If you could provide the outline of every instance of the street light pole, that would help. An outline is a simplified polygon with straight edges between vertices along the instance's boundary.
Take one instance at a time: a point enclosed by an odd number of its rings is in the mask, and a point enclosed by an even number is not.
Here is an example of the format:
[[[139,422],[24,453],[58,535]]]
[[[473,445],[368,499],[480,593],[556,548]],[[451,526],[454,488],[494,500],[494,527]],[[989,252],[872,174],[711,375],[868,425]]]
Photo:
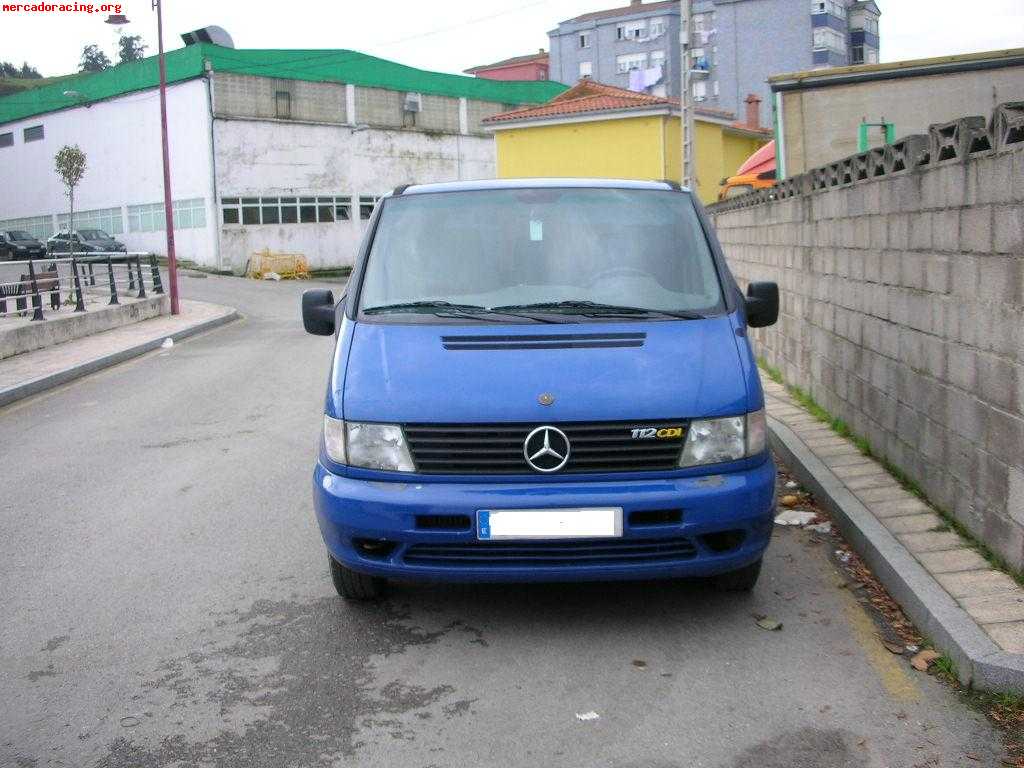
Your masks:
[[[680,75],[681,91],[680,95],[681,113],[681,173],[683,186],[693,190],[696,182],[694,172],[694,120],[691,87],[691,73],[690,50],[692,38],[692,19],[693,15],[692,0],[681,0],[680,7],[681,18],[680,31]]]
[[[174,238],[173,208],[171,190],[166,97],[166,67],[162,31],[162,0],[152,0],[157,13],[158,33],[158,53],[160,85],[159,89],[160,101],[163,174],[166,242],[168,265],[168,277],[171,308],[172,315],[180,314],[178,290],[178,280]]]

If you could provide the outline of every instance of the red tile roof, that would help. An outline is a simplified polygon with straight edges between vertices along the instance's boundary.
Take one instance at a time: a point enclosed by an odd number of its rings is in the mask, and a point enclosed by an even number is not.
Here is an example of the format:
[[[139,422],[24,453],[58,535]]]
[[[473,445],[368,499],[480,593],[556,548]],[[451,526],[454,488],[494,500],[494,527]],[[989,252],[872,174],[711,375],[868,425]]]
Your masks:
[[[679,5],[679,0],[663,0],[659,2],[636,3],[626,6],[602,11],[590,12],[568,20],[570,22],[577,22],[628,15],[634,13],[661,9]]]
[[[481,71],[485,71],[503,67],[534,62],[542,63],[547,63],[550,55],[544,50],[533,54],[513,57],[489,64],[479,65],[463,70],[464,73],[471,74]]]
[[[678,100],[654,96],[600,83],[584,77],[575,85],[542,105],[518,109],[492,116],[484,120],[485,123],[541,118],[612,110],[635,109],[645,109],[678,105]]]
[[[489,124],[576,115],[606,111],[643,110],[661,107],[679,109],[679,100],[629,90],[601,83],[585,77],[575,85],[544,104],[520,108],[486,118],[483,122]],[[699,106],[694,109],[696,115],[734,123],[733,127],[751,131],[750,127],[735,123],[735,113],[711,107]]]

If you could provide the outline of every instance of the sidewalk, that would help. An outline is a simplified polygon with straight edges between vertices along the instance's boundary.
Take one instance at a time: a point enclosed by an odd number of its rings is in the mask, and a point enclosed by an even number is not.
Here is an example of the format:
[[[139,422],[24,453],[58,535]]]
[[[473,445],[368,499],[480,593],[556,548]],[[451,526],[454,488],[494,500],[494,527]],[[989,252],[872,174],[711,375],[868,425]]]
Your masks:
[[[175,316],[165,315],[38,350],[13,356],[0,361],[0,407],[142,354],[158,347],[168,337],[177,340],[221,325],[237,318],[238,314],[234,308],[204,302],[181,300],[181,314]]]
[[[858,448],[796,403],[784,387],[762,376],[773,447],[820,503],[833,514],[835,523],[918,627],[943,652],[955,661],[961,682],[982,689],[1024,691],[1024,589],[1009,576],[989,566],[985,559],[947,525],[927,504],[903,488],[880,463],[862,454]]]

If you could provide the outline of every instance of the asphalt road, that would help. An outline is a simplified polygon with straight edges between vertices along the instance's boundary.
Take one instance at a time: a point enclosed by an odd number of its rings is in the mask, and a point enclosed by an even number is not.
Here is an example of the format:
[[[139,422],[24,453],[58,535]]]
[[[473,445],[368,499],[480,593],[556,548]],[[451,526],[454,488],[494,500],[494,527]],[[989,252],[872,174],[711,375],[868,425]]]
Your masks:
[[[545,586],[399,586],[383,606],[349,606],[334,595],[311,506],[310,483],[331,341],[301,332],[298,284],[184,278],[183,295],[238,306],[246,319],[0,411],[0,766],[125,766],[559,766],[900,768],[999,764],[1000,736],[943,683],[913,671],[879,645],[871,620],[848,590],[840,589],[828,552],[802,531],[780,530],[769,551],[762,581],[752,596],[720,595],[699,584],[648,583]],[[782,620],[783,630],[769,633],[754,625],[754,612]]]

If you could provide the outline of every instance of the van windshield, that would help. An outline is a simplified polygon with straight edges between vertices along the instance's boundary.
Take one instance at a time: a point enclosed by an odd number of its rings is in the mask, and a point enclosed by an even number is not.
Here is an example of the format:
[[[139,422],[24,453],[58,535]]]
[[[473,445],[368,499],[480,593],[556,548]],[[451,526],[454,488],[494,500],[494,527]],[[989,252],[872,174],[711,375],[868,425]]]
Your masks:
[[[722,292],[714,261],[690,196],[679,192],[607,188],[535,188],[410,194],[386,199],[368,257],[359,305],[366,314],[406,313],[530,311],[593,315],[626,311],[635,316],[661,312],[693,317],[714,312],[722,308]]]

